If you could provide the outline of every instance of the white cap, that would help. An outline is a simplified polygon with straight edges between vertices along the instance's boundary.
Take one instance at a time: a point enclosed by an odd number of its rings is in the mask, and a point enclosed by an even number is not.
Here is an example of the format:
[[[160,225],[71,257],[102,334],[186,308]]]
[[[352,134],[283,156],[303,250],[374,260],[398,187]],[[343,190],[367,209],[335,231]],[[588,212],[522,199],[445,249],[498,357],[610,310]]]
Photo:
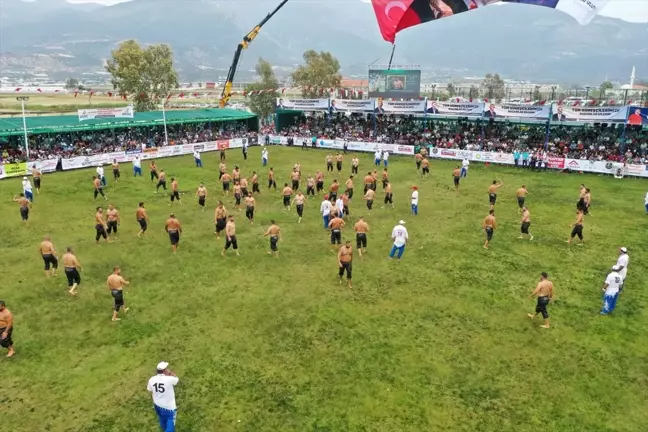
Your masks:
[[[626,253],[627,253],[627,249],[626,247],[622,247],[620,248],[621,252]]]
[[[616,265],[615,264],[612,268],[613,271],[618,271],[620,270],[620,266]]]
[[[28,179],[26,175],[25,177],[24,175],[23,180],[27,180]]]
[[[407,223],[403,220],[401,220],[400,219],[399,224],[403,225]]]
[[[158,363],[157,368],[155,368],[159,371],[166,370],[169,364],[168,362],[161,361],[163,362]]]

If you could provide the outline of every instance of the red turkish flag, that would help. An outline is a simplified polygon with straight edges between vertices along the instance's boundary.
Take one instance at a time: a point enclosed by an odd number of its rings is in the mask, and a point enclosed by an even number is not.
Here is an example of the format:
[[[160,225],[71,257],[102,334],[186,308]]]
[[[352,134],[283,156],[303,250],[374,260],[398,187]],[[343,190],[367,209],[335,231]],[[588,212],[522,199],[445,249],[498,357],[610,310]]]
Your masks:
[[[107,94],[110,98],[111,96],[112,98],[113,94],[112,92],[108,92]]]
[[[41,88],[37,88],[37,92],[42,92]]]
[[[178,96],[178,98],[182,99],[183,97],[184,99],[184,93],[180,93]]]
[[[394,44],[396,33],[404,29],[424,22],[414,10],[410,8],[415,0],[372,0],[372,4],[378,23],[383,39]]]
[[[17,88],[13,91],[18,92],[23,88]]]

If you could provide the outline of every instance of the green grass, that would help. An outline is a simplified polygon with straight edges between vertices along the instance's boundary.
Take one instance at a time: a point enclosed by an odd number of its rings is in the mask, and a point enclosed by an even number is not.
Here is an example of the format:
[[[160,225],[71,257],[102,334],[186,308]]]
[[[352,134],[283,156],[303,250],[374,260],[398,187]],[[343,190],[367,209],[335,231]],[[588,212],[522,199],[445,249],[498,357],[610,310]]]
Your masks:
[[[168,196],[155,195],[147,177],[132,179],[129,164],[123,165],[123,179],[116,190],[108,188],[109,202],[120,208],[123,220],[116,243],[94,245],[93,208],[107,203],[92,200],[91,169],[46,175],[42,194],[37,196],[28,228],[23,226],[11,197],[20,191],[18,178],[0,182],[2,288],[0,294],[14,314],[17,356],[0,360],[1,379],[0,412],[2,425],[13,431],[154,431],[158,429],[146,383],[158,361],[167,360],[182,380],[177,389],[178,431],[645,431],[648,424],[646,363],[648,355],[646,310],[644,180],[523,172],[510,168],[473,166],[459,196],[451,188],[451,162],[433,162],[431,179],[417,179],[412,158],[393,158],[390,166],[396,209],[376,209],[368,216],[362,203],[354,198],[351,214],[365,214],[370,225],[369,252],[363,260],[354,257],[354,290],[337,284],[337,265],[319,216],[319,200],[308,201],[304,222],[297,226],[294,211],[284,213],[279,195],[262,189],[255,226],[247,224],[242,213],[236,213],[241,257],[219,255],[224,242],[213,235],[213,209],[217,196],[217,154],[204,154],[205,169],[194,169],[191,157],[159,160],[159,166],[180,180],[186,206],[174,209],[185,229],[178,254],[173,256],[163,226],[169,213]],[[68,297],[65,278],[45,279],[36,247],[45,234],[50,234],[60,253],[71,244],[84,268],[78,297]],[[629,247],[632,259],[625,292],[613,317],[598,317],[601,284],[621,245]],[[542,271],[548,272],[556,287],[557,301],[550,306],[553,328],[545,331],[526,317],[535,304],[527,298]],[[292,164],[299,159],[305,173],[324,168],[324,152],[270,148],[270,157],[280,179],[287,179]],[[566,246],[581,181],[593,190],[593,216],[586,219],[585,247]],[[119,324],[110,323],[112,300],[104,281],[116,264],[131,283],[124,296],[131,311]],[[488,209],[486,189],[495,176],[504,182],[497,203],[498,228],[490,251],[484,250],[480,224]],[[529,188],[534,242],[518,241],[519,223],[514,192],[523,183]],[[387,261],[392,226],[400,219],[405,219],[412,239],[401,263]],[[265,180],[258,147],[244,163],[239,151],[227,153],[229,169],[238,163],[246,176],[255,168]],[[271,218],[282,226],[281,257],[267,256],[268,239],[261,237]],[[151,220],[148,238],[138,240],[134,211],[139,200],[145,201]],[[191,198],[200,180],[210,189],[209,209],[202,213]],[[420,216],[409,216],[409,190],[414,182],[421,186]],[[361,174],[369,168],[371,155],[362,154]]]

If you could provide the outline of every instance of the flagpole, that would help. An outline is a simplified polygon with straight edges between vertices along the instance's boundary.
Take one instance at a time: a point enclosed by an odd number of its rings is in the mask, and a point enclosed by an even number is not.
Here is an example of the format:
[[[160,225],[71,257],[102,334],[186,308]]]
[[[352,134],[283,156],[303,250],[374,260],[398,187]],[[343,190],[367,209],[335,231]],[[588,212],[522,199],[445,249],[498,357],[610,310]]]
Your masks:
[[[165,106],[166,102],[164,101],[162,105],[162,110],[163,120],[165,139],[165,146],[168,146],[168,137],[167,128],[166,117]]]
[[[25,105],[25,101],[29,101],[29,97],[25,96],[21,96],[16,99],[22,102],[21,103],[22,113],[23,127],[24,137],[26,156],[27,156],[27,160],[29,160],[30,154],[28,140],[27,128],[26,124]]]
[[[388,70],[390,70],[396,46],[393,43],[392,48],[392,50],[388,66]]]

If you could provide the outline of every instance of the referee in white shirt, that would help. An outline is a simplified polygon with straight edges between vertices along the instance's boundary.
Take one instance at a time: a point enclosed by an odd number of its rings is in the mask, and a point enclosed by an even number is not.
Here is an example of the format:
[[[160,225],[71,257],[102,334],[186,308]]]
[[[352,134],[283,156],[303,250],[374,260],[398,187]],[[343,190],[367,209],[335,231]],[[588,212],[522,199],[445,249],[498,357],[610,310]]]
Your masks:
[[[100,181],[102,186],[107,186],[107,182],[105,177],[104,174],[104,168],[100,165],[98,165],[96,169],[97,177],[98,177]]]
[[[333,208],[333,204],[329,201],[328,196],[329,195],[324,195],[324,197],[320,207],[320,212],[322,215],[323,219],[324,229],[328,229],[329,227],[330,218],[330,214]]]
[[[175,432],[175,425],[177,410],[174,387],[178,384],[179,380],[176,375],[172,371],[168,369],[168,362],[160,362],[157,366],[157,374],[149,379],[147,387],[148,391],[152,392],[154,406],[161,428],[165,432]]]
[[[406,222],[402,220],[400,220],[398,225],[394,226],[391,237],[394,243],[389,254],[389,258],[393,259],[395,255],[398,260],[400,260],[404,252],[406,243],[408,242],[408,234],[407,230],[404,226]]]
[[[462,167],[460,173],[460,177],[465,178],[463,177],[467,177],[468,167],[469,169],[470,162],[468,158],[464,158],[462,162]]]

